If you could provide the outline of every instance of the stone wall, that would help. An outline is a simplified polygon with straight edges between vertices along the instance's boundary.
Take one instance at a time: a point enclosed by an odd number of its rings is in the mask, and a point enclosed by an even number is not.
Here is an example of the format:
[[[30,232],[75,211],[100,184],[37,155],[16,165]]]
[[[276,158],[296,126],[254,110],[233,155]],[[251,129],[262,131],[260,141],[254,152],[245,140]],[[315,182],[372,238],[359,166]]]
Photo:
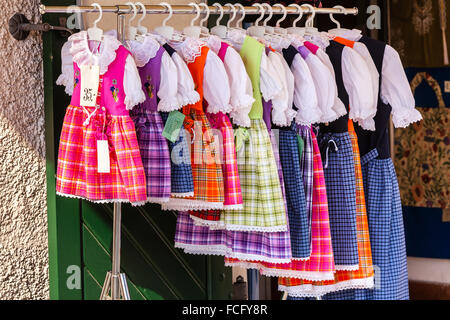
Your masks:
[[[17,41],[11,37],[8,31],[8,20],[16,12],[24,13],[31,22],[39,22],[38,0],[2,0],[2,8],[0,12],[0,156],[0,299],[49,299],[46,193],[45,164],[44,119],[42,51],[42,39],[40,34],[32,32],[26,41]]]

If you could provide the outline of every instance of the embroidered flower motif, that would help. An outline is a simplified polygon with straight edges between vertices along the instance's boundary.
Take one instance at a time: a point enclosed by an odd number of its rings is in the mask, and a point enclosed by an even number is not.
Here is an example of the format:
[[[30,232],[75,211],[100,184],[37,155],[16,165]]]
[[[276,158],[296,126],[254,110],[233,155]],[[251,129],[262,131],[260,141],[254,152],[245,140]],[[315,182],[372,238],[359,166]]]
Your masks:
[[[111,92],[114,100],[116,102],[118,102],[118,95],[119,89],[113,86],[111,86],[110,89]]]
[[[147,76],[147,81],[144,85],[146,89],[146,91],[150,99],[152,99],[154,96],[154,87],[151,83],[151,75]]]
[[[74,86],[73,88],[75,89],[79,82],[79,77],[80,73],[77,69],[77,71],[75,71],[74,82]]]

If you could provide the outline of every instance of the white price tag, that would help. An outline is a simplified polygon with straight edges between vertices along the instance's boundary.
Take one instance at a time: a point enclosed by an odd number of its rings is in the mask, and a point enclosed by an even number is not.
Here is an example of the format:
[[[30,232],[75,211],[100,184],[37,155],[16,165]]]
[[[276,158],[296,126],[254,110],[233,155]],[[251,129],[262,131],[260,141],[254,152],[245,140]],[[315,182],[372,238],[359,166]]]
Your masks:
[[[92,107],[96,105],[96,101],[98,92],[99,80],[99,66],[93,65],[82,65],[80,69],[81,73],[81,81],[80,104],[84,106]]]
[[[450,93],[450,81],[445,81],[445,93]]]
[[[110,161],[109,150],[108,141],[106,140],[97,140],[97,157],[98,173],[110,173]]]

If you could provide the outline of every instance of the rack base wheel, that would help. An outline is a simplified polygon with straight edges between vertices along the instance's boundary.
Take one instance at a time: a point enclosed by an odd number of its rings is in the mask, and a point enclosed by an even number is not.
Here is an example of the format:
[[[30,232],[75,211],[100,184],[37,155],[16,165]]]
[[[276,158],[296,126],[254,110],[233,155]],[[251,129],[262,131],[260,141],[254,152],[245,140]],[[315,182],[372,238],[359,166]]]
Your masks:
[[[130,300],[130,296],[126,279],[126,274],[122,273],[116,275],[112,275],[112,272],[108,272],[106,276],[105,280],[100,297],[100,300]]]

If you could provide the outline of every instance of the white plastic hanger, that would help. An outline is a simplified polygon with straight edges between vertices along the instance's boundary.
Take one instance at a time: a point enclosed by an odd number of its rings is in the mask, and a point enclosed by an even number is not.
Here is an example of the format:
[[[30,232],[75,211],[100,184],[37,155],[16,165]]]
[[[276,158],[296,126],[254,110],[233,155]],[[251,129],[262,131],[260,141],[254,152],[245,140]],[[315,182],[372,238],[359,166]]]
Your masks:
[[[211,5],[217,8],[216,12],[217,14],[217,11],[220,11],[220,14],[216,21],[216,26],[214,26],[211,30],[211,34],[215,35],[221,38],[225,38],[227,35],[227,27],[219,24],[222,19],[224,14],[224,10],[221,4],[217,3],[213,3],[215,4]]]
[[[136,18],[137,14],[137,8],[135,4],[131,2],[127,2],[126,5],[130,6],[130,13],[132,9],[133,11],[133,16],[128,20],[127,29],[127,39],[129,40],[133,40],[136,38],[137,32],[137,28],[133,26],[131,26],[131,22]]]
[[[298,22],[302,19],[303,15],[303,8],[302,8],[297,4],[291,4],[287,6],[290,7],[295,7],[299,16],[298,18],[294,20],[292,27],[289,27],[287,30],[288,34],[297,34],[301,36],[304,36],[305,32],[305,29],[296,26]]]
[[[301,6],[303,7],[304,6],[309,8],[309,12],[311,12],[311,15],[306,22],[305,29],[305,34],[312,35],[317,34],[319,33],[318,29],[313,26],[314,24],[314,19],[316,14],[315,10],[313,6],[308,4],[305,4]]]
[[[194,7],[196,10],[196,15],[192,20],[191,19],[190,26],[184,28],[183,30],[183,34],[189,37],[195,38],[199,38],[202,30],[200,26],[194,26],[194,21],[198,20],[200,16],[200,12],[201,10],[198,4],[192,2],[188,4],[190,5],[188,6]]]
[[[147,28],[141,25],[141,22],[145,19],[146,15],[146,9],[144,4],[140,2],[136,2],[135,5],[140,6],[142,11],[142,17],[138,20],[137,31],[138,36],[136,37],[142,36],[147,34],[148,30]]]
[[[274,32],[274,27],[271,26],[267,26],[268,21],[270,21],[273,16],[273,11],[272,7],[268,4],[266,3],[262,3],[262,5],[266,8],[269,13],[269,16],[264,20],[263,25],[265,29],[265,33],[269,34],[273,34]]]
[[[350,30],[341,28],[341,25],[339,21],[338,21],[334,18],[332,13],[330,13],[329,16],[332,21],[337,25],[337,28],[332,29],[327,32],[331,34],[335,34],[345,31],[343,32],[348,31]],[[347,15],[347,11],[346,10],[343,6],[338,5],[333,7],[334,8],[339,8],[344,15]]]
[[[205,19],[204,17],[201,21],[200,19],[200,24],[199,22],[202,31],[201,32],[202,36],[208,36],[209,34],[209,30],[206,25],[205,27],[204,24],[208,19],[210,15],[210,10],[208,5],[204,3],[199,3],[199,6],[205,7],[204,8],[206,12]]]
[[[155,28],[154,31],[158,34],[162,36],[166,39],[172,39],[172,38],[174,34],[174,28],[170,26],[166,26],[167,21],[172,17],[173,13],[173,11],[171,5],[166,2],[161,2],[159,5],[163,6],[168,10],[169,14],[163,21],[161,26]]]
[[[258,12],[261,12],[261,16],[255,21],[255,25],[248,28],[247,31],[247,32],[250,36],[259,38],[263,38],[265,33],[265,27],[263,26],[258,26],[259,23],[263,18],[265,14],[265,10],[263,6],[261,4],[257,3],[256,3],[251,6],[258,7]]]
[[[93,26],[94,27],[88,28],[87,32],[89,40],[100,41],[102,41],[103,35],[103,30],[97,27],[97,23],[102,19],[102,10],[101,6],[97,3],[93,3],[92,5],[94,8],[98,8],[99,12],[99,17],[94,21]]]
[[[280,25],[280,23],[286,19],[287,15],[287,10],[285,6],[277,3],[277,4],[274,5],[274,7],[280,7],[283,11],[283,15],[276,23],[276,27],[274,28],[274,32],[277,34],[285,35],[287,34],[287,30],[285,28],[281,28]]]
[[[231,8],[230,9],[230,12],[232,12],[232,14],[227,23],[227,29],[231,29],[231,23],[236,17],[237,13],[236,9],[233,4],[229,3],[227,3],[223,6]]]

